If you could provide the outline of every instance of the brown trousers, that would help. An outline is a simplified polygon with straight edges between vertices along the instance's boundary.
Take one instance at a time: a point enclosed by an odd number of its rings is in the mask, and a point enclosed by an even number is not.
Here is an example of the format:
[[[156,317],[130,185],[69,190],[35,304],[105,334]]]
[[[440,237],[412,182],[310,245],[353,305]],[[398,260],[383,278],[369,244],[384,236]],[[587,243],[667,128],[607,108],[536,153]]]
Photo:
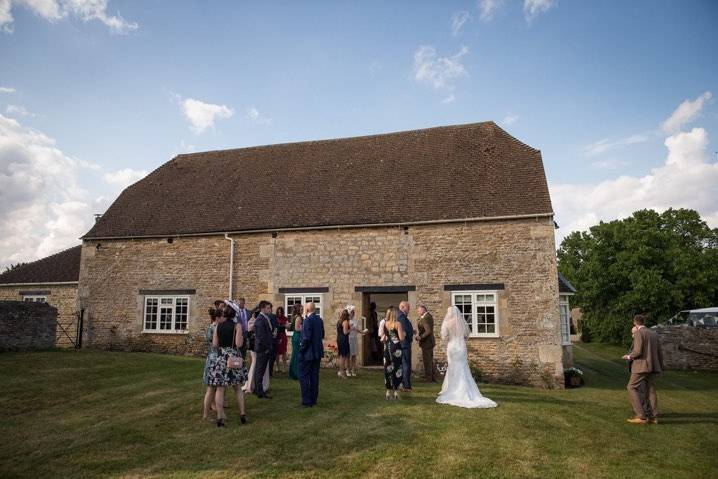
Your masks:
[[[429,381],[434,381],[435,379],[434,375],[433,354],[433,348],[422,348],[422,356],[424,368],[424,380]]]
[[[645,419],[650,418],[654,418],[658,416],[657,401],[655,382],[661,373],[631,373],[627,387],[629,394],[629,398],[636,417]]]

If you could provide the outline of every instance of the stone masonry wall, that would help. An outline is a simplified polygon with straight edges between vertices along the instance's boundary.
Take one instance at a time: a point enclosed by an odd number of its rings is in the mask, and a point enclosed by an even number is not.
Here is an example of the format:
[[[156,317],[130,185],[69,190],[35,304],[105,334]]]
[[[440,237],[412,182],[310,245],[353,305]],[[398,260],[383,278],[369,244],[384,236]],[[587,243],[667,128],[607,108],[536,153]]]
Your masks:
[[[692,327],[684,325],[677,326],[663,326],[655,327],[656,332],[658,333],[664,355],[664,361],[667,369],[709,370],[718,371],[718,328],[710,328]]]
[[[250,306],[262,299],[270,299],[277,306],[285,302],[279,288],[329,288],[323,295],[323,314],[328,342],[335,342],[335,323],[340,309],[348,303],[356,304],[359,317],[369,315],[363,308],[363,294],[354,290],[358,286],[415,286],[416,290],[407,294],[412,306],[411,320],[416,324],[415,303],[425,303],[436,318],[435,334],[439,335],[441,320],[451,303],[451,293],[444,290],[444,284],[503,283],[506,289],[498,292],[499,338],[469,338],[468,343],[471,357],[488,380],[560,387],[563,382],[558,305],[558,292],[553,223],[546,219],[421,226],[342,229],[288,232],[236,235],[233,297],[244,296]],[[192,354],[203,354],[206,310],[214,299],[227,297],[230,243],[221,236],[211,237],[175,238],[171,245],[164,239],[99,241],[86,242],[83,247],[80,281],[80,303],[87,308],[91,319],[88,337],[92,346]],[[142,289],[197,289],[191,299],[189,333],[180,335],[142,333],[143,298],[138,291]],[[414,347],[414,367],[420,370],[419,351]],[[438,344],[435,355],[443,360],[442,345]]]
[[[44,350],[55,347],[55,337],[57,325],[57,319],[58,309],[46,303],[40,303],[17,301],[0,301],[0,351]]]
[[[75,347],[70,337],[75,339],[77,324],[76,320],[77,292],[77,285],[53,285],[34,284],[22,286],[6,286],[0,285],[0,300],[13,301],[22,301],[21,291],[50,291],[46,296],[48,304],[57,308],[57,329],[55,335],[55,347]],[[69,337],[63,331],[64,329],[71,336]]]

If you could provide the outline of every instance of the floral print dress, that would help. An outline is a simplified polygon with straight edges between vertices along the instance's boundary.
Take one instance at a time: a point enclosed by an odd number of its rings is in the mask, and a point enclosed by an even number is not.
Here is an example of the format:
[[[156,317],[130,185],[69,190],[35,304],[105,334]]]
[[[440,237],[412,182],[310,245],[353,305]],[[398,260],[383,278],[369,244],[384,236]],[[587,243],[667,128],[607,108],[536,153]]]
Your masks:
[[[400,346],[400,340],[396,329],[389,329],[384,326],[384,333],[387,339],[384,348],[384,356],[383,363],[384,367],[385,385],[387,390],[395,390],[399,388],[402,378],[402,350]]]
[[[216,359],[217,353],[217,349],[213,345],[213,340],[214,328],[217,326],[214,324],[210,324],[206,331],[206,338],[208,345],[208,352],[207,357],[205,363],[203,375],[203,382],[205,385],[209,385],[209,372],[212,362]]]

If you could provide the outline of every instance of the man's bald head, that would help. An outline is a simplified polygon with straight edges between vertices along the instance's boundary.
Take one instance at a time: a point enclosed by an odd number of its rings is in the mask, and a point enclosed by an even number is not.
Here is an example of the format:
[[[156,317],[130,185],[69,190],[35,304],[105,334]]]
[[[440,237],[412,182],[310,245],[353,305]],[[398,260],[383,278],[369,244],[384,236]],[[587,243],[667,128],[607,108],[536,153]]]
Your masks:
[[[307,316],[313,313],[314,313],[316,308],[314,303],[313,302],[309,302],[305,304],[305,315],[307,315]]]
[[[401,301],[399,308],[403,313],[408,315],[410,311],[410,303],[407,301]]]

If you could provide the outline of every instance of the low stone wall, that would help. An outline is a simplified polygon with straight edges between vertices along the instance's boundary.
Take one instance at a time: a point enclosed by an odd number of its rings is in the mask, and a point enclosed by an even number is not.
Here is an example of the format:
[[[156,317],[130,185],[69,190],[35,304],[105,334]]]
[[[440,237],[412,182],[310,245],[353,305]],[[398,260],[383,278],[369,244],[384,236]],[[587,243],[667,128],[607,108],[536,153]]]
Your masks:
[[[55,345],[58,309],[45,303],[14,301],[0,301],[0,351],[34,350],[52,349]]]
[[[679,326],[664,326],[654,327],[660,338],[665,364],[668,369],[689,369],[718,371],[718,328],[704,328],[681,325]]]

